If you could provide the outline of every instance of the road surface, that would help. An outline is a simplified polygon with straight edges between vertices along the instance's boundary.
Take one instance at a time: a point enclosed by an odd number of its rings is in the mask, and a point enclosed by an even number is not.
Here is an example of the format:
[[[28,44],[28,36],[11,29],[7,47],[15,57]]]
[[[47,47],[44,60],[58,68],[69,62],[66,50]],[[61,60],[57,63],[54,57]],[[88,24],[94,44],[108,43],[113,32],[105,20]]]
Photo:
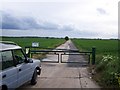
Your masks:
[[[20,89],[24,88],[22,89],[38,88],[101,88],[91,79],[90,75],[87,70],[88,67],[85,65],[83,65],[86,61],[84,57],[79,55],[80,56],[63,56],[63,59],[68,60],[81,60],[81,62],[85,62],[83,64],[77,63],[42,63],[42,70],[41,74],[38,78],[38,81],[36,85],[32,86],[28,83],[27,83],[19,88]],[[73,43],[70,40],[68,41],[67,42],[63,44],[56,48],[59,49],[75,49],[77,50]],[[50,60],[54,59],[52,60],[57,60],[58,58],[58,57],[50,55],[50,56],[48,55],[46,59],[47,60],[51,59]]]

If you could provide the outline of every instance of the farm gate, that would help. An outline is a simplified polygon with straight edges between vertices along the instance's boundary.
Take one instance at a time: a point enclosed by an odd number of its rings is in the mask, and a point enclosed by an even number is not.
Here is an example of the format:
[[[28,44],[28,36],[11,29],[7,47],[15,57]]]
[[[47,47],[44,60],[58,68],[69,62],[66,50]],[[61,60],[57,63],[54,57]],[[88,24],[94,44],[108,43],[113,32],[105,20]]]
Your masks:
[[[28,57],[32,58],[36,58],[40,60],[42,62],[57,63],[83,63],[83,64],[85,63],[94,65],[95,63],[95,56],[96,48],[92,48],[92,50],[90,51],[82,52],[78,50],[64,49],[59,49],[47,48],[35,47],[31,47],[27,46],[26,48],[25,46],[25,51]]]

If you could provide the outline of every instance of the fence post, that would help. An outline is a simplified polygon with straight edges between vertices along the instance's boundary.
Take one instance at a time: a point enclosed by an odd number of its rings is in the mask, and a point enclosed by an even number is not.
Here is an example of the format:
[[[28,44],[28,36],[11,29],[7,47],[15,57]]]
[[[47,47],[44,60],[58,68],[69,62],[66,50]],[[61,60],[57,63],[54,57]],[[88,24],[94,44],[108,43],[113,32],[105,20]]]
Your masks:
[[[92,49],[92,65],[96,64],[95,63],[95,59],[96,49],[94,46]]]

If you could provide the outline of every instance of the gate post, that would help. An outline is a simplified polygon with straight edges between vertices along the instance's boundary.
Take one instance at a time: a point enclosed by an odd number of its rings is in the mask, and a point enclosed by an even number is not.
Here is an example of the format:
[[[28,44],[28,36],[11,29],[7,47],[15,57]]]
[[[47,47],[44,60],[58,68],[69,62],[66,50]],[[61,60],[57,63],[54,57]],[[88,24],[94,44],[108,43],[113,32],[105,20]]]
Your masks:
[[[95,63],[95,59],[96,49],[94,46],[92,49],[92,65],[96,64]]]

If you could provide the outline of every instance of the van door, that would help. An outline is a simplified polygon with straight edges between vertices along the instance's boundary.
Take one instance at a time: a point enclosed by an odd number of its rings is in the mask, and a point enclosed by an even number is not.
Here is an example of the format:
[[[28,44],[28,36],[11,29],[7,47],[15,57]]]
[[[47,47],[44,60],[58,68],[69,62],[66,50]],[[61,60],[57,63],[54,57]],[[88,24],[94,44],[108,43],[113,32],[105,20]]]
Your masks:
[[[31,80],[32,74],[33,74],[32,70],[31,63],[25,63],[25,58],[26,58],[22,50],[20,49],[16,50],[14,50],[14,55],[16,62],[16,64],[18,72],[18,86],[20,86],[24,84],[26,82],[30,80]]]
[[[12,51],[2,51],[1,53],[0,51],[2,62],[2,85],[7,85],[8,88],[16,88],[17,86],[17,68],[15,66],[14,59],[13,58]]]

